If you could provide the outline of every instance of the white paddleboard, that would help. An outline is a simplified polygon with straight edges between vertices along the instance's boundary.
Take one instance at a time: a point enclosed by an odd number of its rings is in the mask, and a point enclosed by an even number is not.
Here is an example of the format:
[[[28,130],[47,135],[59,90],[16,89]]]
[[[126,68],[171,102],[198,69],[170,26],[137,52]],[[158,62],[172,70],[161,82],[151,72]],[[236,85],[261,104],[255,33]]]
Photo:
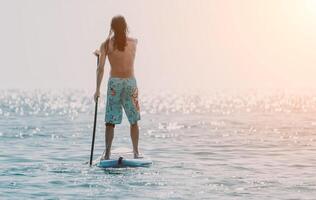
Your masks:
[[[153,162],[152,161],[151,159],[145,157],[136,159],[133,158],[133,154],[132,150],[125,148],[120,148],[112,151],[112,154],[109,160],[100,160],[100,161],[97,166],[103,168],[108,168],[127,167],[147,167],[151,166]]]

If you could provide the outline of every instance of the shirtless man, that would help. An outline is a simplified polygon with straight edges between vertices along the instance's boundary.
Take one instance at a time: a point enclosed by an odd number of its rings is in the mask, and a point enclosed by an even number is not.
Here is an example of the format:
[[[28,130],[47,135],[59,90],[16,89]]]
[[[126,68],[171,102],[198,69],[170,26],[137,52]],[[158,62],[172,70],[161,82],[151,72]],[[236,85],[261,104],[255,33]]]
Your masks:
[[[123,16],[118,15],[112,18],[111,25],[111,29],[107,40],[101,44],[100,49],[95,51],[94,54],[99,57],[99,61],[97,71],[97,80],[96,91],[94,95],[95,101],[100,95],[100,86],[103,78],[105,61],[107,55],[111,66],[110,75],[107,86],[107,94],[105,120],[105,145],[106,147],[101,159],[110,159],[111,147],[114,134],[114,130],[115,124],[120,124],[122,120],[122,107],[123,107],[130,124],[130,132],[133,148],[134,158],[141,158],[138,150],[139,130],[137,122],[140,118],[140,114],[138,100],[138,92],[136,80],[134,74],[134,65],[133,67],[135,56],[137,43],[137,39],[127,37],[127,25]],[[112,38],[110,34],[114,32],[114,36]]]

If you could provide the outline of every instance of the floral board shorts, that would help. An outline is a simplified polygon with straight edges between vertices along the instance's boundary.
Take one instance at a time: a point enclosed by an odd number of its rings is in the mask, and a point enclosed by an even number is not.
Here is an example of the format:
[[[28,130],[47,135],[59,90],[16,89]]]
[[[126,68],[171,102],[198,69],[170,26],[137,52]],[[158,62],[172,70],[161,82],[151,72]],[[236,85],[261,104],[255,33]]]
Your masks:
[[[118,124],[122,123],[122,107],[123,107],[130,124],[135,124],[140,118],[140,111],[138,99],[138,91],[136,79],[134,77],[126,78],[110,77],[108,81],[107,91],[106,108],[105,119],[105,123]]]

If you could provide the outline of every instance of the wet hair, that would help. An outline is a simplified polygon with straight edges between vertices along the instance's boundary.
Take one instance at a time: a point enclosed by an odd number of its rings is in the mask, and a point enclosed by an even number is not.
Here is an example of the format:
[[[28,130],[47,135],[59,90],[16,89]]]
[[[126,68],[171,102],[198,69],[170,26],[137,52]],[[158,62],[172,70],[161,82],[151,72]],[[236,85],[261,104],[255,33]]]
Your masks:
[[[120,51],[124,51],[127,44],[127,37],[128,29],[127,24],[124,17],[121,15],[117,15],[113,17],[111,21],[111,27],[108,39],[110,39],[111,33],[114,32],[114,49],[118,49]]]

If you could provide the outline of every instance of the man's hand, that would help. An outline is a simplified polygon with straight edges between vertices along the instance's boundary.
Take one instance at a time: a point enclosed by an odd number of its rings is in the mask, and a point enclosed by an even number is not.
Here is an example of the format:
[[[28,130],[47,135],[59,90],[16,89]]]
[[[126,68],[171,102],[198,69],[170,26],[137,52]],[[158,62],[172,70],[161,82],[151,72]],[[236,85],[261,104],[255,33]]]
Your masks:
[[[98,57],[98,56],[102,55],[101,54],[100,50],[96,49],[93,53],[94,55]]]
[[[100,97],[100,91],[96,91],[94,95],[94,100],[96,103],[97,98]]]

